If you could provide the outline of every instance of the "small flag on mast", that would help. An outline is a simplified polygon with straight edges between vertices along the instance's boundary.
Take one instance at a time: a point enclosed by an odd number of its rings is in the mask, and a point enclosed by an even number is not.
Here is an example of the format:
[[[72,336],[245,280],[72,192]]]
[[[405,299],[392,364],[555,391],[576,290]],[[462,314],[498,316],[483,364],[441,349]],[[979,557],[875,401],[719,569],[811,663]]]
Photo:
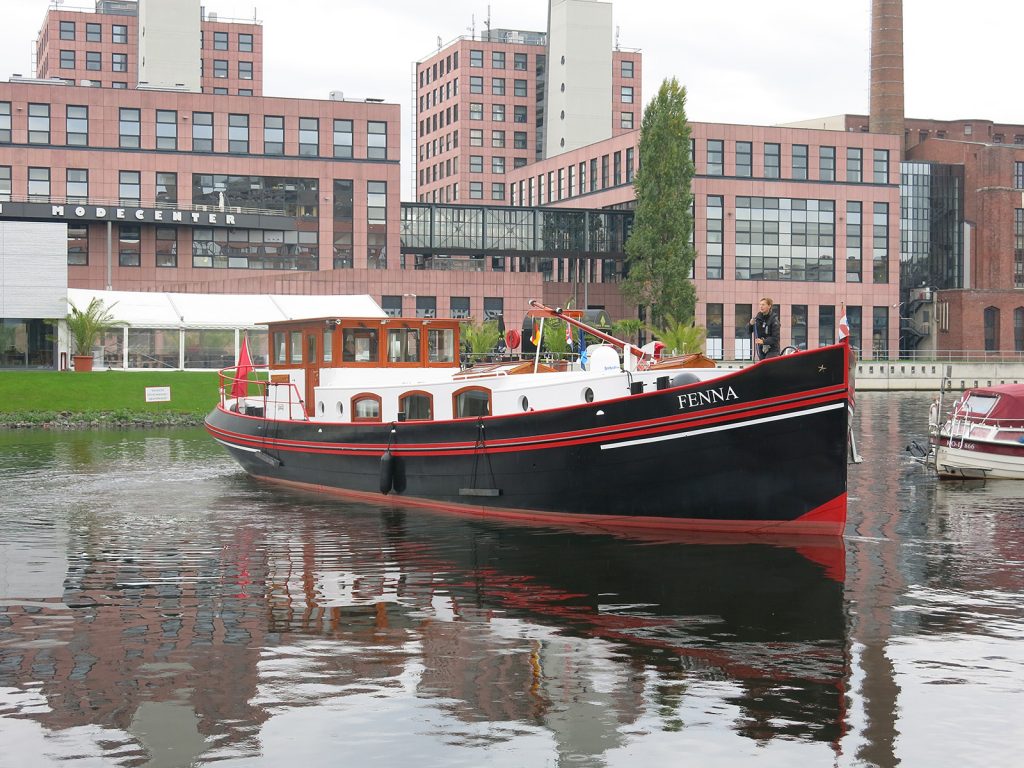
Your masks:
[[[541,339],[540,323],[539,325],[535,317],[533,320],[533,332],[531,338],[531,342],[534,347],[539,347]]]
[[[565,337],[567,345],[570,351],[573,347],[572,329],[569,323],[565,321]]]
[[[842,313],[838,325],[838,340],[840,341],[849,336],[850,332],[849,322],[845,308],[845,304],[841,304],[841,311]]]

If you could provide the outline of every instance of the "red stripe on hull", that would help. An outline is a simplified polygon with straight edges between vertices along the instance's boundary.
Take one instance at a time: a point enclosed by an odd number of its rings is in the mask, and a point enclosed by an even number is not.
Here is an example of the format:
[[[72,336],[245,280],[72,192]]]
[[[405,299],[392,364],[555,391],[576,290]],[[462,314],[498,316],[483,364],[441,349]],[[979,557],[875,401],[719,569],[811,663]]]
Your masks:
[[[678,531],[717,534],[750,534],[760,536],[842,536],[845,524],[848,497],[845,492],[815,509],[793,520],[721,520],[611,515],[570,514],[448,503],[419,498],[358,491],[311,483],[306,483],[253,474],[254,479],[285,486],[318,492],[386,507],[414,507],[472,517],[568,526],[582,526],[594,530],[667,531]]]
[[[667,433],[675,430],[684,431],[700,427],[744,421],[839,401],[845,398],[845,393],[834,392],[821,396],[783,399],[775,398],[749,403],[729,409],[715,409],[692,415],[677,416],[651,421],[638,421],[611,428],[595,428],[591,430],[548,434],[539,439],[510,438],[490,441],[482,447],[475,443],[429,444],[397,444],[390,449],[395,456],[450,456],[478,452],[483,454],[521,451],[525,448],[536,450],[558,449],[598,442],[613,442]],[[207,424],[207,430],[214,436],[239,445],[267,450],[355,456],[378,456],[389,446],[345,443],[326,443],[252,436],[227,430]],[[223,411],[231,418],[240,418],[238,414]],[[317,427],[317,422],[303,422]]]

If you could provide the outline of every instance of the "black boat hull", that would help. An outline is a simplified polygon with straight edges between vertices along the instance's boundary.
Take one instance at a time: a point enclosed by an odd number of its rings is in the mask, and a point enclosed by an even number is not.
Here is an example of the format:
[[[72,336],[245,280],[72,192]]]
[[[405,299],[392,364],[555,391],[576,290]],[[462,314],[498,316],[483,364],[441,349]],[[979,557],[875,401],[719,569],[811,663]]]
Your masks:
[[[848,345],[842,344],[776,359],[702,383],[654,391],[610,401],[515,415],[451,421],[356,424],[268,420],[216,408],[207,418],[207,428],[252,476],[374,500],[416,504],[482,515],[570,520],[615,527],[681,528],[690,530],[840,534],[845,523],[849,400]]]

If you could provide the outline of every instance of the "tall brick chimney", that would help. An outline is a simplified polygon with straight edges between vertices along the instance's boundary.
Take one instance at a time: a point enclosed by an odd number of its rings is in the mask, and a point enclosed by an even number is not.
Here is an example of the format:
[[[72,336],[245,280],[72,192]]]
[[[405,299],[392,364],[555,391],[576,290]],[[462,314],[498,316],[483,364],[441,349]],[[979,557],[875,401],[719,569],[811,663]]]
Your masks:
[[[902,0],[872,0],[871,69],[869,132],[904,136],[904,85]]]

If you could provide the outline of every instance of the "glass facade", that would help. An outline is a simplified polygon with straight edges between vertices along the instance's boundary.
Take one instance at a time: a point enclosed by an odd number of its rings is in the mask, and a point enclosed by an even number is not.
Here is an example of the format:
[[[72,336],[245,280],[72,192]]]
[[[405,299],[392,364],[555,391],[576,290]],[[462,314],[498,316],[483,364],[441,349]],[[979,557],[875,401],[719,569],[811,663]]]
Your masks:
[[[963,219],[963,166],[922,163],[901,163],[900,282],[902,289],[901,300],[909,301],[909,290],[921,287],[944,289],[960,288],[963,284],[963,238],[960,223]]]
[[[315,219],[319,214],[318,180],[314,178],[239,176],[220,174],[192,174],[192,201],[194,205],[207,206],[219,209],[239,208],[263,211],[303,219]]]
[[[33,319],[6,318],[0,320],[0,369],[54,368],[54,359],[56,331],[53,325],[45,320]]]
[[[736,197],[736,280],[777,280],[819,282],[832,282],[834,278],[835,238],[835,202],[830,200],[806,200],[782,198]]]

